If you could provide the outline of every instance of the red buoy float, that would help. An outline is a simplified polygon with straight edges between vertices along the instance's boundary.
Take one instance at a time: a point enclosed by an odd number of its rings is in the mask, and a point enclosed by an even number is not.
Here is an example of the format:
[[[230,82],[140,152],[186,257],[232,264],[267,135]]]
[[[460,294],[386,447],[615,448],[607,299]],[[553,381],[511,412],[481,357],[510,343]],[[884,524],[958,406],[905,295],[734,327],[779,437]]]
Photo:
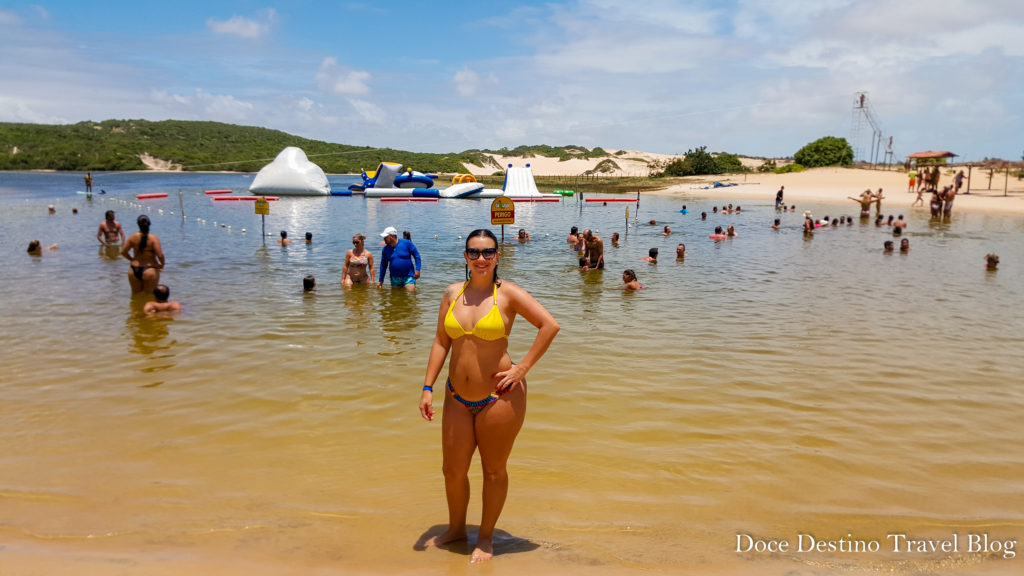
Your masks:
[[[232,193],[232,190],[228,189],[224,189],[226,190],[206,190],[205,193],[207,195],[228,194]]]
[[[138,194],[136,199],[145,199],[164,198],[169,195],[166,193],[149,193],[147,194]]]

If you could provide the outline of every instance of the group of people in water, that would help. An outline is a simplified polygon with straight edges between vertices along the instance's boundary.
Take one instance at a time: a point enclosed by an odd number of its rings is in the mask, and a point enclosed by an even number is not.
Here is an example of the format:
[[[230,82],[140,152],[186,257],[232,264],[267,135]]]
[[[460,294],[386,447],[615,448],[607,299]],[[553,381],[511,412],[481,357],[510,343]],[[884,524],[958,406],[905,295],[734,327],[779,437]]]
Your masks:
[[[138,231],[127,237],[113,210],[106,210],[104,221],[98,227],[96,237],[102,249],[118,252],[123,257],[129,261],[128,280],[133,296],[141,294],[153,296],[153,300],[145,303],[142,311],[148,315],[174,314],[181,311],[181,303],[170,300],[170,288],[160,282],[161,273],[165,265],[165,258],[159,236],[150,232],[151,221],[147,215],[140,215],[137,219]]]
[[[96,237],[102,252],[111,257],[121,256],[129,261],[128,280],[133,296],[141,294],[152,296],[153,300],[145,303],[142,309],[145,314],[175,313],[181,310],[181,304],[170,300],[170,289],[159,282],[165,260],[159,237],[149,232],[151,222],[147,215],[141,215],[136,219],[140,231],[127,236],[114,211],[107,209],[103,222],[98,226]],[[42,256],[42,244],[36,239],[29,243],[27,251],[30,256]],[[87,189],[91,189],[91,175],[87,174]],[[50,215],[56,212],[51,204],[48,208]],[[57,251],[57,244],[53,244],[48,249]],[[77,214],[77,208],[72,211]]]
[[[379,273],[376,283],[374,283],[374,255],[365,245],[367,236],[361,232],[352,236],[353,247],[346,252],[339,284],[345,288],[361,285],[375,285],[382,288],[385,277],[389,275],[391,286],[395,288],[401,288],[411,292],[416,290],[416,282],[420,277],[422,262],[419,252],[411,238],[409,230],[402,233],[403,238],[398,238],[397,228],[389,226],[379,235],[382,237]],[[310,275],[303,278],[303,291],[307,293],[314,292],[316,287],[315,277]],[[307,232],[307,244],[311,242],[311,235]]]
[[[924,205],[924,194],[931,193],[929,204],[930,211],[932,218],[950,218],[954,201],[956,196],[964,185],[966,176],[961,168],[953,177],[953,183],[940,188],[940,171],[938,166],[923,167],[919,175],[916,168],[910,168],[908,174],[909,181],[908,186],[908,192],[917,192],[917,197],[911,206]],[[969,189],[964,193],[969,195]]]

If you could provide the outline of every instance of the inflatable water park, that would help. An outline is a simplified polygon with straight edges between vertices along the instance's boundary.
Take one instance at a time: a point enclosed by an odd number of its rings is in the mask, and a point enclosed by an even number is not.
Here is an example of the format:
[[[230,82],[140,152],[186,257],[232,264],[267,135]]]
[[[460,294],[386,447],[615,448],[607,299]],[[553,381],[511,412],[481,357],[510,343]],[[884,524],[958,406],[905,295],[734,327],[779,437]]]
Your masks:
[[[396,162],[381,162],[374,171],[365,171],[361,174],[362,184],[351,184],[348,190],[331,190],[326,176],[322,169],[308,159],[304,151],[296,147],[287,147],[279,153],[273,161],[260,169],[249,188],[250,194],[258,196],[322,196],[329,195],[342,196],[363,195],[374,198],[443,199],[461,199],[484,198],[491,199],[502,196],[520,200],[541,200],[554,201],[564,196],[564,192],[545,194],[538,190],[530,165],[515,167],[511,164],[506,168],[502,189],[487,189],[470,174],[459,174],[453,177],[450,186],[437,187],[437,175],[415,171]]]
[[[477,198],[495,198],[501,196],[517,199],[561,198],[561,194],[544,194],[539,192],[529,164],[520,168],[509,165],[506,171],[502,189],[487,189],[470,174],[460,174],[453,177],[451,185],[440,189],[436,185],[437,176],[404,168],[402,164],[391,162],[381,162],[376,170],[362,173],[363,183],[349,186],[349,191],[354,194],[363,194],[367,197],[387,198],[414,197],[454,199]]]

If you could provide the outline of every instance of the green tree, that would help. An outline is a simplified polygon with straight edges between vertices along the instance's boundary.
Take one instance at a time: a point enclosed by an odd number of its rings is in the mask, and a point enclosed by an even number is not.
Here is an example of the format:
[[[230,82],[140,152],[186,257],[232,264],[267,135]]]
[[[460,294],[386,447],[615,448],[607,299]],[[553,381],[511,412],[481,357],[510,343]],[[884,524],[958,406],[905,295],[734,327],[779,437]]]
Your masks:
[[[721,152],[714,156],[714,161],[719,173],[740,173],[748,171],[748,170],[736,154]]]
[[[706,146],[698,147],[700,148],[688,150],[684,158],[680,159],[675,159],[667,163],[661,171],[653,174],[655,177],[668,176],[686,176],[720,174],[722,171],[711,154],[706,151]]]
[[[794,156],[795,162],[809,168],[825,166],[853,166],[853,149],[845,139],[830,136],[826,136],[804,146]]]

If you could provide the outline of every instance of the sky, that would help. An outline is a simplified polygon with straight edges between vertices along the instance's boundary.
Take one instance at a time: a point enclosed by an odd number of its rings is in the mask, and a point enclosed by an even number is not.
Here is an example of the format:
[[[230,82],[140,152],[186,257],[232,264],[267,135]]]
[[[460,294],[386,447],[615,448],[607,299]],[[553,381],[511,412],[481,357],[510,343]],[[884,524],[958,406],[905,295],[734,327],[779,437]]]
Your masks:
[[[951,150],[967,161],[995,158],[1018,160],[1024,155],[1024,13],[1017,0],[718,0],[714,1],[616,0],[487,1],[237,2],[178,0],[172,3],[63,0],[31,3],[0,0],[0,121],[57,124],[113,119],[204,120],[265,127],[328,142],[441,153],[537,144],[578,145],[679,155],[697,147],[752,156],[785,157],[824,135],[848,138],[863,160],[872,155],[871,127],[857,123],[856,94],[863,92],[885,143],[892,136],[894,158],[922,150]]]

